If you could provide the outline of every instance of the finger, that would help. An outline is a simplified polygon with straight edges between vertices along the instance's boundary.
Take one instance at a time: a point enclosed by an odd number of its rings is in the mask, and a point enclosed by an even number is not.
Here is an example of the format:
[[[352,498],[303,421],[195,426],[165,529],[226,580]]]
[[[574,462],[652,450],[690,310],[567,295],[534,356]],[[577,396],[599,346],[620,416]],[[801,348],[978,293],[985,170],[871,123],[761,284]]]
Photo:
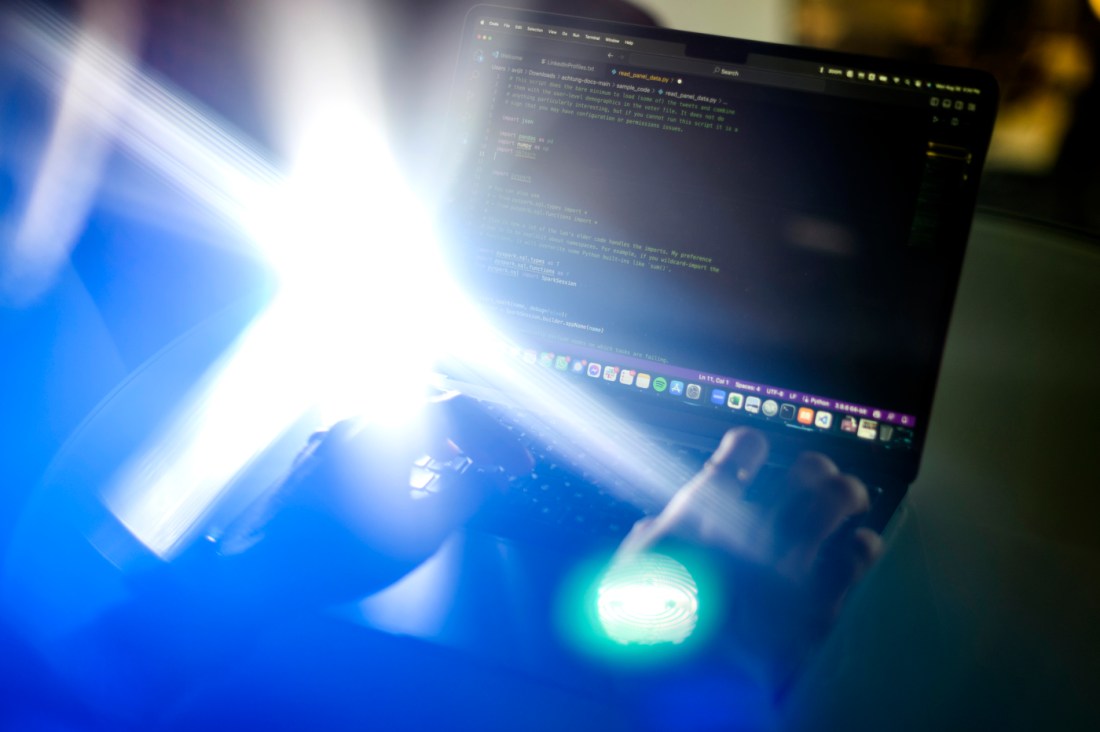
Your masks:
[[[705,524],[712,523],[722,524],[722,518],[732,511],[732,507],[744,494],[745,488],[753,479],[766,459],[768,448],[767,441],[761,433],[747,428],[735,428],[726,432],[711,458],[707,460],[702,469],[677,492],[657,520],[657,528],[667,533],[678,533],[686,537],[705,540]]]
[[[732,478],[734,482],[726,484],[726,488],[742,489],[752,481],[766,460],[768,452],[768,442],[761,432],[746,428],[734,428],[725,433],[718,447],[707,463],[714,468],[716,477],[720,479]]]
[[[840,473],[837,467],[828,457],[819,453],[807,452],[799,455],[793,465],[787,470],[782,479],[761,480],[752,485],[745,498],[759,505],[774,518],[783,509],[789,506],[791,502],[802,503],[807,500],[807,495],[815,492],[823,478]]]
[[[847,593],[866,573],[882,554],[884,542],[877,533],[867,527],[859,527],[849,532],[843,530],[830,540],[823,549],[813,570],[812,586],[827,620],[831,622],[840,608]]]
[[[795,490],[814,490],[824,478],[838,474],[840,471],[830,458],[820,453],[812,452],[801,453],[788,472],[787,478],[788,486]]]
[[[766,461],[769,447],[765,436],[756,430],[737,428],[727,432],[717,450],[708,463],[714,468],[714,474],[699,492],[693,508],[698,518],[698,539],[733,552],[741,552],[755,542],[760,523],[759,507],[746,504],[747,491]]]
[[[816,504],[818,488],[823,480],[840,472],[831,459],[821,453],[805,452],[800,454],[786,473],[783,481],[771,481],[772,485],[753,488],[753,498],[767,509],[767,518],[761,528],[760,543],[770,561],[777,563],[786,558],[794,546],[802,542],[806,536],[805,523],[813,513],[819,510]]]
[[[725,530],[740,523],[739,501],[747,484],[754,478],[767,457],[768,445],[763,435],[753,429],[736,428],[726,432],[714,453],[695,476],[680,488],[657,517],[639,522],[623,545],[623,551],[643,551],[664,540],[672,537],[713,543],[728,544],[723,538]]]
[[[648,517],[638,520],[620,544],[615,554],[613,561],[651,550],[662,537],[662,531],[653,525],[657,521],[657,517]]]
[[[833,473],[821,474],[801,491],[793,491],[777,515],[775,522],[775,554],[786,571],[794,577],[802,577],[809,571],[824,541],[849,518],[866,512],[871,504],[864,484],[853,476]]]

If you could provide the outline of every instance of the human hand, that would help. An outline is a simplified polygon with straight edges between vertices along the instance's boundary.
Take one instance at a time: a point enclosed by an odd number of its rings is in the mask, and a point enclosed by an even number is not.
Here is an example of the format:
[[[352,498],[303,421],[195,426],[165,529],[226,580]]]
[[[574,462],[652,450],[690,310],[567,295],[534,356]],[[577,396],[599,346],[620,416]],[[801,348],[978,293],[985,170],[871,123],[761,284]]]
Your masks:
[[[858,478],[841,473],[830,459],[814,452],[801,455],[783,478],[754,486],[753,482],[766,459],[769,445],[761,433],[740,427],[729,431],[701,471],[682,487],[659,515],[639,522],[619,548],[617,562],[642,552],[683,544],[712,549],[719,558],[725,585],[725,613],[721,625],[727,652],[776,691],[788,684],[805,656],[829,631],[848,591],[881,554],[882,542],[877,533],[853,521],[871,507],[867,491]]]
[[[475,512],[489,494],[503,487],[509,477],[531,470],[531,456],[470,397],[448,394],[426,403],[421,410],[396,426],[345,421],[314,437],[296,461],[289,475],[227,531],[218,546],[231,577],[240,577],[258,590],[297,604],[317,604],[358,598],[391,584],[433,554],[446,538]],[[424,490],[409,485],[414,463],[430,456],[438,473]]]

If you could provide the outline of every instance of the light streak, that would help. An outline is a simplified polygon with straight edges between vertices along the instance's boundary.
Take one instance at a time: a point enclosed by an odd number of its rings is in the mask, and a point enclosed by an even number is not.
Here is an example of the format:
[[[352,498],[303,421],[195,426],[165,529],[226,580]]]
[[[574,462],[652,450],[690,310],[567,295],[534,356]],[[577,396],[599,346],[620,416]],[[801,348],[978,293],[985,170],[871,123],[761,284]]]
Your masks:
[[[65,67],[52,70],[59,97],[57,114],[27,202],[20,213],[11,243],[4,253],[0,289],[5,298],[19,305],[30,304],[49,288],[79,235],[99,183],[100,175],[109,146],[109,132],[114,127],[119,108],[125,96],[129,77],[123,64],[103,64],[104,33],[114,29],[123,50],[132,43],[133,29],[114,21],[120,20],[110,6],[96,4],[92,9],[87,29],[68,38],[70,62]],[[93,84],[99,93],[93,98],[84,92]],[[111,26],[107,31],[98,26]]]
[[[129,530],[158,555],[170,557],[191,539],[233,478],[306,411],[320,406],[326,421],[356,413],[389,420],[422,397],[433,357],[445,351],[481,367],[495,385],[555,423],[620,490],[625,499],[661,506],[688,475],[688,469],[627,419],[554,377],[499,358],[511,346],[477,314],[442,269],[428,218],[405,185],[378,129],[378,114],[363,75],[347,67],[358,54],[338,52],[342,43],[355,43],[338,16],[319,15],[296,47],[289,36],[275,39],[290,60],[307,58],[309,49],[329,48],[332,52],[295,71],[299,85],[325,79],[322,91],[293,99],[303,114],[284,125],[294,136],[291,174],[283,174],[264,156],[183,95],[135,67],[130,59],[55,17],[40,10],[15,22],[15,39],[36,64],[41,79],[83,110],[80,117],[195,199],[252,234],[258,253],[276,266],[280,279],[280,294],[206,374],[162,430],[122,468],[100,496]],[[740,535],[750,517],[738,505],[704,505],[713,521]],[[86,114],[96,100],[109,100],[109,114]],[[300,22],[276,22],[290,36]]]

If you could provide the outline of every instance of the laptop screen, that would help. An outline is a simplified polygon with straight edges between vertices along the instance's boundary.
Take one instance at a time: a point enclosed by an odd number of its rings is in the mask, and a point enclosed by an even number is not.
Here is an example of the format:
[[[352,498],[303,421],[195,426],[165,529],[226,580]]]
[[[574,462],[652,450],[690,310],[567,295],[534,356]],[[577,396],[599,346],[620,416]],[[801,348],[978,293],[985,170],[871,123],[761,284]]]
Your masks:
[[[453,144],[460,150],[459,175],[447,222],[454,268],[492,318],[519,344],[518,357],[603,390],[610,397],[652,407],[670,415],[757,426],[767,431],[910,462],[915,472],[996,103],[996,87],[985,74],[481,6],[468,15],[458,71]]]

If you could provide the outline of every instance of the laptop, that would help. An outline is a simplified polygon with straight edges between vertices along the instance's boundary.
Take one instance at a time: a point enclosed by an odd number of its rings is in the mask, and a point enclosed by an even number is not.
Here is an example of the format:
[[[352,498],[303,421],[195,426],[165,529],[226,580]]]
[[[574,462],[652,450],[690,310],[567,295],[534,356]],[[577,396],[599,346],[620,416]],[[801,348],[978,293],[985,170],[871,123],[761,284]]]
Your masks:
[[[442,219],[447,265],[507,346],[482,359],[458,358],[439,367],[444,384],[521,410],[517,432],[534,433],[541,444],[566,439],[546,460],[570,466],[565,491],[593,476],[614,502],[651,514],[693,470],[731,426],[762,430],[771,444],[770,466],[781,469],[806,449],[824,453],[873,489],[872,527],[882,530],[917,474],[944,343],[999,95],[994,78],[982,72],[479,5],[466,16],[442,168],[453,172]],[[564,490],[536,475],[521,491],[543,500],[542,511],[560,519],[563,509],[545,499]],[[610,519],[611,538],[629,528],[630,513]]]

